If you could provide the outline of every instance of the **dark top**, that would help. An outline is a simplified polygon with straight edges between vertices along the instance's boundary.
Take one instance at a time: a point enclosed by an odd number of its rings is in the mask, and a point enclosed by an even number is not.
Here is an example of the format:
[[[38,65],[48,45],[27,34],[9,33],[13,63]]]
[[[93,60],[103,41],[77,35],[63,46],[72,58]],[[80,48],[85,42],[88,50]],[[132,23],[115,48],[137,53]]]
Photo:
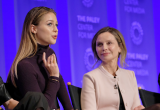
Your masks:
[[[52,108],[56,108],[55,102],[56,96],[58,97],[64,108],[64,110],[71,110],[72,108],[68,94],[64,81],[61,75],[59,77],[50,76],[48,72],[43,63],[42,56],[44,51],[46,54],[46,59],[52,54],[55,52],[48,46],[43,46],[38,44],[38,47],[37,52],[34,56],[29,58],[25,58],[18,63],[17,68],[17,72],[18,78],[19,79],[15,78],[15,83],[16,81],[17,88],[20,94],[21,98],[23,98],[25,94],[29,91],[38,92],[42,92],[46,98],[51,109]],[[7,81],[8,82],[12,83],[10,75],[9,74]],[[57,80],[52,80],[55,79]]]
[[[119,86],[118,88],[119,95],[120,97],[120,101],[119,110],[125,110],[124,104],[121,93],[119,89]]]

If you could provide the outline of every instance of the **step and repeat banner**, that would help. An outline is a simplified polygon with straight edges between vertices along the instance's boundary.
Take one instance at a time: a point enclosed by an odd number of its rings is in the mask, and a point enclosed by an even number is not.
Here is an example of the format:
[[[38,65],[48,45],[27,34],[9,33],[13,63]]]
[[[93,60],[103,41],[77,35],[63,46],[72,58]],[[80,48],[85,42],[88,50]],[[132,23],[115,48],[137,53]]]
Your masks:
[[[123,35],[125,39],[127,50],[127,59],[126,61],[128,65],[127,69],[133,70],[135,73],[137,79],[138,85],[147,90],[149,90],[157,92],[158,90],[158,81],[156,67],[155,43],[154,34],[153,15],[152,1],[146,0],[123,0],[123,2],[119,0],[116,1],[117,13],[117,28]]]
[[[61,26],[59,33],[63,33],[59,36],[61,40],[57,40],[57,44],[50,46],[56,53],[60,65],[65,62],[67,64],[65,59],[70,59],[67,66],[59,67],[61,71],[64,68],[63,72],[65,81],[71,76],[72,84],[76,86],[82,87],[82,79],[84,74],[92,70],[97,67],[101,63],[99,63],[94,66],[95,62],[93,53],[91,47],[91,42],[93,37],[97,31],[104,27],[109,26],[108,24],[114,24],[114,27],[118,29],[123,35],[126,43],[127,49],[127,57],[126,61],[128,65],[125,69],[133,70],[135,73],[137,79],[138,85],[147,90],[158,92],[158,83],[156,63],[154,27],[152,0],[116,0],[113,2],[108,0],[65,0],[65,9],[62,4],[60,6],[60,1],[56,0],[12,0],[14,3],[3,0],[0,4],[0,25],[0,37],[0,45],[1,49],[0,60],[0,69],[3,74],[0,74],[5,80],[10,68],[19,46],[22,30],[24,20],[26,15],[31,8],[38,6],[46,6],[52,8],[57,12],[63,12],[61,13],[57,13],[59,21],[58,21]],[[69,55],[66,57],[60,58],[60,56],[65,56],[65,53]],[[67,23],[62,24],[62,20],[66,20]],[[64,40],[62,39],[67,36],[68,41]],[[65,33],[64,29],[65,30],[70,33]],[[112,7],[110,6],[114,4],[113,3],[116,5]],[[114,18],[112,21],[110,17]],[[10,53],[13,51],[14,55]],[[69,44],[64,42],[68,42],[69,40]],[[11,30],[8,27],[10,26]]]
[[[107,17],[106,0],[99,0],[101,1],[95,0],[68,0],[68,13],[69,25],[69,29],[70,49],[71,66],[72,78],[72,83],[77,86],[81,87],[82,85],[82,79],[84,74],[92,70],[93,69],[94,61],[94,56],[92,52],[91,45],[91,41],[95,33],[100,29],[105,26],[107,26]]]
[[[0,75],[4,80],[6,78],[5,69],[5,58],[4,49],[4,45],[3,32],[3,23],[2,10],[2,6],[0,2],[0,25],[1,23],[0,28],[0,37],[1,35],[0,40],[0,45],[1,49],[0,56]]]
[[[158,91],[157,73],[156,69],[155,46],[154,35],[153,18],[152,1],[128,0],[116,0],[116,10],[117,28],[124,36],[128,52],[126,61],[128,65],[125,69],[133,70],[135,73],[137,79],[138,85],[147,90]],[[71,63],[72,79],[72,83],[77,86],[82,86],[82,79],[84,74],[98,66],[98,64],[93,68],[94,63],[95,63],[93,54],[91,48],[91,41],[95,33],[104,26],[108,26],[107,19],[107,9],[106,4],[109,3],[104,0],[99,1],[95,0],[79,0],[75,1],[68,1],[68,9],[69,27],[70,45]]]

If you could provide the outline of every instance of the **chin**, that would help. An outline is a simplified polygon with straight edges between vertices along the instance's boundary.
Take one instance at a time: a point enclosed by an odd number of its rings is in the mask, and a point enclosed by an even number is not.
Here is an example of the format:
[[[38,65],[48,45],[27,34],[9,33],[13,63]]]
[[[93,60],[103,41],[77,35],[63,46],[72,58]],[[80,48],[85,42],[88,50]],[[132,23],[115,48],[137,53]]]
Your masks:
[[[100,60],[107,62],[111,61],[113,59],[109,58],[103,58]]]
[[[55,44],[56,42],[57,41],[52,41],[48,44]]]

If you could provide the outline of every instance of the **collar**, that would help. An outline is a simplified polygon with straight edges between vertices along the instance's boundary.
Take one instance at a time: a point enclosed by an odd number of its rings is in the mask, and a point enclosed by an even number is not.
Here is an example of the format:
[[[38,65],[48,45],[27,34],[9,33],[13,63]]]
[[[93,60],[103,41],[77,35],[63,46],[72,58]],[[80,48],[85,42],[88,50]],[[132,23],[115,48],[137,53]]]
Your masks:
[[[114,76],[107,71],[102,65],[102,63],[98,68],[105,74],[109,77],[112,78],[114,78]],[[118,66],[118,68],[115,74],[116,74],[116,77],[119,77],[119,72],[121,68]]]
[[[44,69],[48,75],[49,75],[49,74],[45,66],[44,65],[42,58],[43,56],[43,52],[47,53],[46,54],[46,61],[49,55],[49,47],[50,49],[49,45],[45,46],[40,44],[37,44],[37,51],[35,55],[37,59],[37,62],[41,69]]]
[[[40,44],[37,44],[37,50],[36,54],[39,55],[43,55],[43,52],[47,52],[49,48],[49,45],[45,46]]]

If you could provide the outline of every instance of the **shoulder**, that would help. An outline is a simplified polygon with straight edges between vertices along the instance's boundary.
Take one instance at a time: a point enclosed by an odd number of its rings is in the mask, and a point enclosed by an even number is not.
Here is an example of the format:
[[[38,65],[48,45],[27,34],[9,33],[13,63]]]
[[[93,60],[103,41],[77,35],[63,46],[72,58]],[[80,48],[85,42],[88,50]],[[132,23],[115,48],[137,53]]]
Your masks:
[[[99,72],[100,72],[99,68],[97,68],[93,70],[89,72],[88,72],[85,74],[83,75],[93,76],[97,74]]]
[[[33,63],[34,65],[34,62],[32,58],[26,58],[22,60],[17,64],[17,73],[18,75],[22,73],[23,74],[28,73],[26,74],[33,73],[35,69],[34,68]]]
[[[126,69],[120,68],[119,69],[120,71],[127,72],[132,72],[134,71]]]
[[[83,78],[88,78],[94,80],[97,76],[101,75],[99,74],[100,72],[100,70],[101,69],[97,68],[93,70],[85,74],[84,74]]]
[[[53,49],[49,47],[47,53],[52,54],[54,53],[55,55],[55,53]]]
[[[26,67],[30,66],[31,68],[32,64],[32,61],[34,61],[30,58],[25,58],[20,61],[19,62],[17,65],[17,69],[19,67]]]
[[[135,78],[135,74],[134,71],[125,69],[120,68],[120,74],[122,74],[130,78]]]

